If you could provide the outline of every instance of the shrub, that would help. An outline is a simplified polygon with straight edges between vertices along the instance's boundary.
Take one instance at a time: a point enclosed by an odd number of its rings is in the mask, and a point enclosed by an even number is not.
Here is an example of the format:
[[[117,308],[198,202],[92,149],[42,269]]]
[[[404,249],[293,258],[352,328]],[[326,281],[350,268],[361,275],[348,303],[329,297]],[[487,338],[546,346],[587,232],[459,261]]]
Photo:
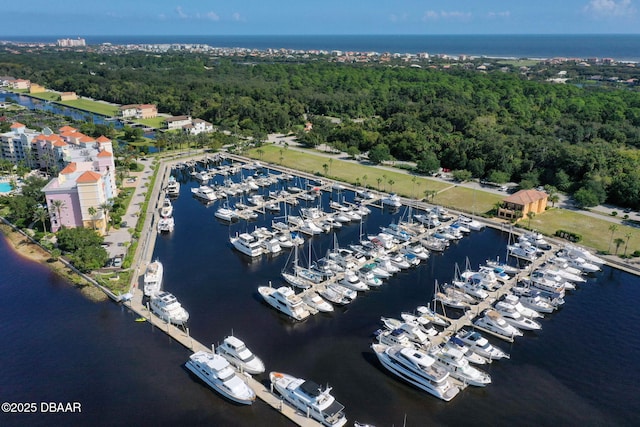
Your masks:
[[[556,236],[570,241],[576,243],[574,242],[578,242],[582,240],[582,236],[576,233],[564,230],[557,230],[555,233]]]

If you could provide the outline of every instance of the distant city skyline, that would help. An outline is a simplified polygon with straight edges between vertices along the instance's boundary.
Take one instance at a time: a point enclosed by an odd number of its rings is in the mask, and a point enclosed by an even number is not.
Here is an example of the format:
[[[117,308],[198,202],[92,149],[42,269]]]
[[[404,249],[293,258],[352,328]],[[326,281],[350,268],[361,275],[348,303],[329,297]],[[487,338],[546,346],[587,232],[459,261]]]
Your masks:
[[[160,0],[148,1],[112,0],[108,2],[80,2],[68,0],[33,0],[27,3],[11,2],[3,7],[4,20],[0,29],[0,37],[49,35],[64,37],[102,35],[264,35],[435,34],[640,34],[639,0],[539,0],[534,2],[499,0],[407,0],[397,1],[367,0],[280,1],[238,0],[203,2],[199,0]]]

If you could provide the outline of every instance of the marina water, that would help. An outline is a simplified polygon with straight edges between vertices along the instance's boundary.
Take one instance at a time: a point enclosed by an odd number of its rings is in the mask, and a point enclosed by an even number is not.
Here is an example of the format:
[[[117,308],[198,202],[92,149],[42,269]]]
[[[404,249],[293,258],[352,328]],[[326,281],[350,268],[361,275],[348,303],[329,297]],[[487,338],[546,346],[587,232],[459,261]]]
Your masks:
[[[154,255],[165,264],[164,288],[173,293],[190,312],[190,334],[205,345],[217,343],[233,332],[266,362],[267,371],[278,370],[334,387],[333,395],[345,405],[348,418],[381,426],[402,425],[406,415],[406,426],[443,425],[634,425],[640,406],[637,381],[640,376],[640,339],[635,330],[640,317],[636,304],[640,295],[640,278],[607,267],[568,296],[565,307],[542,320],[542,332],[519,338],[512,345],[490,338],[511,354],[511,360],[494,362],[487,369],[494,382],[484,389],[469,387],[447,404],[398,380],[381,367],[369,346],[381,316],[395,317],[429,301],[435,282],[451,281],[456,263],[463,267],[467,256],[473,268],[488,258],[503,257],[509,234],[490,229],[475,232],[450,247],[443,255],[432,255],[425,264],[389,279],[383,286],[360,295],[353,303],[328,315],[319,314],[302,323],[294,323],[262,302],[256,288],[271,281],[275,287],[283,284],[279,276],[288,254],[251,260],[231,248],[228,235],[270,224],[270,214],[254,223],[239,222],[228,227],[212,216],[219,203],[206,207],[191,197],[190,188],[198,185],[182,174],[181,196],[174,202],[176,227],[173,234],[158,236]],[[41,265],[19,258],[4,241],[0,244],[1,344],[0,396],[3,402],[81,402],[83,412],[62,414],[0,414],[1,425],[153,425],[286,426],[291,422],[260,401],[249,407],[231,405],[192,376],[183,366],[190,352],[148,323],[135,322],[136,315],[112,302],[93,303]],[[376,210],[362,223],[364,232],[374,233],[404,213]],[[312,257],[319,257],[334,244],[332,234],[312,238]],[[336,233],[341,247],[358,240],[361,226],[353,224]],[[323,207],[337,194],[324,194]],[[267,374],[256,378],[268,382]]]

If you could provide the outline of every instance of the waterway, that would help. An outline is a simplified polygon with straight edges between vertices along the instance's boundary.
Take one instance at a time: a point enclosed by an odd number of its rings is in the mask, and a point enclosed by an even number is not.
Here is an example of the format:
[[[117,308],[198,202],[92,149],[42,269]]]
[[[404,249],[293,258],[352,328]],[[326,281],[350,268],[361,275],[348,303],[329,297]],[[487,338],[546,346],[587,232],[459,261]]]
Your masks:
[[[191,197],[190,188],[198,185],[182,175],[181,196],[174,202],[175,232],[158,238],[154,255],[165,265],[165,288],[175,295],[190,312],[190,334],[204,344],[216,343],[232,332],[243,340],[264,360],[268,370],[278,370],[333,386],[333,394],[345,405],[348,418],[381,426],[402,425],[406,415],[406,426],[443,425],[599,425],[634,425],[640,407],[637,380],[640,376],[640,337],[635,331],[640,317],[637,302],[640,295],[640,278],[607,267],[569,296],[564,308],[542,320],[543,331],[517,339],[514,345],[493,341],[511,353],[511,360],[494,362],[488,369],[494,383],[483,389],[469,387],[451,402],[442,402],[399,381],[380,366],[368,345],[382,315],[395,317],[429,301],[435,281],[451,281],[455,263],[464,266],[466,256],[474,267],[489,257],[504,256],[508,234],[489,229],[474,233],[418,268],[398,274],[379,289],[364,293],[350,305],[329,315],[317,315],[302,323],[292,323],[261,301],[256,288],[269,282],[280,285],[279,274],[286,261],[287,254],[252,261],[230,248],[228,235],[271,222],[269,214],[255,223],[227,226],[213,217],[217,204],[206,207]],[[150,324],[134,322],[135,316],[113,302],[92,303],[43,267],[19,258],[4,243],[0,244],[1,335],[0,400],[12,402],[81,401],[82,414],[0,414],[1,425],[176,425],[289,425],[288,421],[261,402],[242,408],[226,402],[189,375],[183,366],[190,353]],[[377,227],[397,219],[402,213],[376,210],[362,225],[367,233],[377,232]],[[357,239],[361,228],[355,223],[337,233],[338,242],[343,246]],[[313,254],[322,254],[333,244],[331,234],[312,238]],[[328,206],[329,194],[323,195],[323,206]]]

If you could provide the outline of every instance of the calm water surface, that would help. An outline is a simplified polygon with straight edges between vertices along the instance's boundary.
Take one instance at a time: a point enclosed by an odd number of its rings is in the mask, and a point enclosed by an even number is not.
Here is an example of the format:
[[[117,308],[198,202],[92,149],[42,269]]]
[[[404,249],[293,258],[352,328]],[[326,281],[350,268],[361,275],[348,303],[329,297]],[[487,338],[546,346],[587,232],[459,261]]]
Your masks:
[[[396,316],[430,300],[435,280],[450,281],[456,262],[463,267],[467,256],[474,267],[488,257],[503,256],[508,236],[495,230],[477,231],[418,268],[397,275],[380,288],[359,296],[353,304],[330,315],[318,315],[295,325],[261,301],[256,289],[270,280],[279,285],[279,273],[286,262],[287,254],[251,261],[230,248],[228,235],[270,222],[270,215],[255,223],[226,226],[212,217],[217,204],[206,207],[190,197],[190,187],[197,185],[183,178],[181,196],[175,202],[176,231],[171,235],[158,237],[154,256],[165,264],[165,288],[174,294],[190,312],[190,334],[206,345],[215,344],[232,332],[244,340],[264,360],[268,370],[278,370],[334,386],[334,395],[345,405],[348,418],[382,426],[401,425],[406,414],[407,426],[440,425],[634,425],[640,407],[637,380],[640,376],[640,340],[634,329],[640,319],[637,307],[640,279],[608,268],[568,296],[564,309],[544,319],[542,332],[518,339],[513,345],[495,341],[511,353],[511,360],[495,362],[488,368],[494,383],[483,389],[469,387],[450,403],[442,402],[395,379],[380,366],[369,347],[372,332],[379,327],[379,316]],[[183,365],[190,353],[150,324],[133,322],[136,316],[112,302],[91,303],[43,267],[16,257],[4,242],[0,245],[1,345],[0,396],[4,402],[81,401],[83,414],[0,414],[1,425],[229,425],[290,425],[286,419],[260,401],[250,407],[239,407],[225,401],[188,374]],[[372,232],[403,214],[377,210],[363,223],[364,231]],[[357,240],[360,226],[354,224],[336,233],[341,246]],[[313,254],[323,254],[333,244],[331,235],[312,239]],[[322,201],[328,207],[329,194]]]

